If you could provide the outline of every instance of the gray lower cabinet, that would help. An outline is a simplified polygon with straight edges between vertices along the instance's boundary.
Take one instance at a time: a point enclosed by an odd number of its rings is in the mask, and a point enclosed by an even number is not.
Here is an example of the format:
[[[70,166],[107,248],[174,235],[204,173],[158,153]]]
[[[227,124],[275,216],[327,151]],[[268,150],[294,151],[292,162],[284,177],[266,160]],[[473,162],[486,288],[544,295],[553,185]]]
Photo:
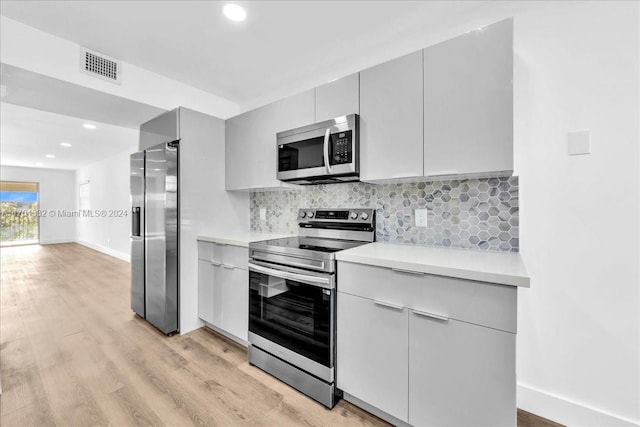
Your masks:
[[[402,307],[394,308],[372,300],[338,292],[337,301],[337,357],[336,370],[338,387],[379,409],[403,421],[407,421],[408,383],[408,357],[407,312]]]
[[[409,423],[415,426],[483,426],[492,427],[516,425],[515,340],[515,334],[450,319],[442,320],[409,312]]]
[[[203,320],[209,323],[217,326],[221,326],[221,310],[214,310],[213,301],[217,299],[214,297],[214,285],[218,280],[214,279],[216,272],[219,274],[219,267],[216,267],[211,261],[199,259],[198,262],[198,316]],[[214,319],[214,311],[219,315],[219,319]]]
[[[508,19],[424,49],[424,166],[425,176],[465,175],[469,176],[496,175],[513,172],[513,76],[512,19]]]
[[[222,281],[221,297],[222,305],[222,329],[244,341],[248,341],[248,310],[249,292],[248,271],[236,268],[223,267],[224,271],[224,277]]]
[[[359,106],[360,93],[359,92],[359,73],[353,74],[320,86],[315,89],[315,121],[319,122],[336,118],[337,117],[356,113],[360,113]]]
[[[365,70],[360,73],[360,119],[361,181],[371,181],[419,177],[423,175],[423,83],[422,50]]]
[[[248,273],[247,266],[248,252],[247,248],[219,244],[208,242],[198,241],[198,316],[207,323],[232,338],[244,344],[248,340]]]
[[[339,261],[338,265],[339,283],[337,303],[337,386],[359,403],[363,402],[373,410],[382,411],[379,415],[393,422],[401,421],[417,426],[516,426],[516,394],[515,345],[517,289],[513,287]]]

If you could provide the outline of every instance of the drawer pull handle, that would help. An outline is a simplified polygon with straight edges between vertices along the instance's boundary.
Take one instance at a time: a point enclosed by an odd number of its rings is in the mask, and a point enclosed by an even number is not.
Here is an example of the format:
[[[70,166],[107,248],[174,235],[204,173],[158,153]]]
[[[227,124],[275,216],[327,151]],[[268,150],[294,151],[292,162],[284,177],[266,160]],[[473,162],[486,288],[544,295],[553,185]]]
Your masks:
[[[216,245],[221,246],[225,246],[227,245],[226,243],[212,242]]]
[[[232,270],[236,268],[235,266],[223,264],[221,265],[226,269]]]
[[[411,310],[414,314],[420,316],[434,319],[444,321],[448,321],[449,319],[447,316],[434,314],[421,311],[417,310]]]
[[[393,271],[399,273],[411,274],[415,275],[419,275],[421,276],[425,274],[425,273],[417,271],[401,269],[393,268],[390,269]]]
[[[210,262],[212,266],[218,267],[221,266],[221,263],[212,261],[213,262]]]
[[[374,304],[384,307],[393,309],[398,310],[403,310],[404,308],[405,307],[389,303],[376,300],[374,300]]]

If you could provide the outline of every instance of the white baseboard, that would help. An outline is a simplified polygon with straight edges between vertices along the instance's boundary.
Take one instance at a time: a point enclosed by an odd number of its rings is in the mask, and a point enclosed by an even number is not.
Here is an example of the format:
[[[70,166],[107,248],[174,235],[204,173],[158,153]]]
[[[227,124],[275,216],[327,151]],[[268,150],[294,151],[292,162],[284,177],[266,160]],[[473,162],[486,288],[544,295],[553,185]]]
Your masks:
[[[565,425],[569,427],[577,426],[584,427],[616,427],[620,426],[629,427],[640,427],[639,423],[629,419],[622,418],[604,411],[581,404],[534,388],[523,384],[518,384],[517,395],[517,405],[520,409]]]
[[[120,259],[127,262],[130,262],[130,254],[114,250],[110,248],[90,242],[82,240],[78,240],[77,243],[103,253],[110,256]]]
[[[39,244],[42,245],[59,244],[68,243],[72,243],[77,242],[73,239],[48,240],[44,240],[40,239]]]

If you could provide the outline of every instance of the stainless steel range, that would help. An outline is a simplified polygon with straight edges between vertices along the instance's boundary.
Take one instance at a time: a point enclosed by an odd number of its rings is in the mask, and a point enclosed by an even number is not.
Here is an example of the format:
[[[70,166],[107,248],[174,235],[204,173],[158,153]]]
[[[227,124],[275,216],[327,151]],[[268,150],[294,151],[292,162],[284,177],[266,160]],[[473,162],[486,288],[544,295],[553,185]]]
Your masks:
[[[249,245],[249,362],[276,377],[328,407],[332,408],[342,395],[335,385],[335,355],[336,296],[337,280],[335,252],[375,241],[375,211],[371,209],[300,209],[298,217],[299,235],[295,237],[256,242]]]

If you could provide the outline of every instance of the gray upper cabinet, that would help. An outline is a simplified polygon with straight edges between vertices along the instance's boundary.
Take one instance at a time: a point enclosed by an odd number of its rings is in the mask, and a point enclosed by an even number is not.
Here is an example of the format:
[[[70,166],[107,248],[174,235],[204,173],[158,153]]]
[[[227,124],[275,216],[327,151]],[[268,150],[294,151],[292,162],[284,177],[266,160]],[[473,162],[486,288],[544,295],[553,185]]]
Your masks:
[[[278,114],[279,110],[277,104],[270,104],[226,120],[226,142],[225,185],[227,190],[247,190],[255,188],[266,188],[279,186],[281,182],[276,179],[275,169],[276,153],[275,148]]]
[[[240,190],[250,188],[250,176],[246,173],[242,173],[238,166],[243,164],[250,152],[250,148],[254,142],[250,138],[249,124],[251,120],[251,111],[243,114],[230,118],[225,121],[225,190]]]
[[[274,160],[276,153],[276,133],[298,127],[308,125],[314,123],[314,90],[312,89],[307,91],[288,97],[276,102],[278,110],[277,129],[273,136]]]
[[[423,176],[423,66],[422,50],[382,64],[360,72],[360,121],[361,181],[372,181]]]
[[[227,190],[244,190],[282,187],[283,183],[276,179],[276,136],[277,132],[312,123],[314,119],[314,91],[310,90],[250,111],[226,120],[226,164],[225,177]]]
[[[375,182],[407,180],[414,178],[476,177],[506,175],[513,173],[513,19],[508,19],[452,39],[229,119],[226,123],[226,190],[237,190],[282,187],[283,183],[276,179],[276,133],[297,127],[353,113],[360,113],[360,180]]]
[[[359,85],[359,74],[356,73],[315,88],[315,121],[319,122],[350,114],[359,113],[359,104],[360,100]]]
[[[424,166],[425,176],[465,175],[470,176],[494,175],[513,171],[513,57],[512,42],[513,20],[508,19],[424,49]]]

